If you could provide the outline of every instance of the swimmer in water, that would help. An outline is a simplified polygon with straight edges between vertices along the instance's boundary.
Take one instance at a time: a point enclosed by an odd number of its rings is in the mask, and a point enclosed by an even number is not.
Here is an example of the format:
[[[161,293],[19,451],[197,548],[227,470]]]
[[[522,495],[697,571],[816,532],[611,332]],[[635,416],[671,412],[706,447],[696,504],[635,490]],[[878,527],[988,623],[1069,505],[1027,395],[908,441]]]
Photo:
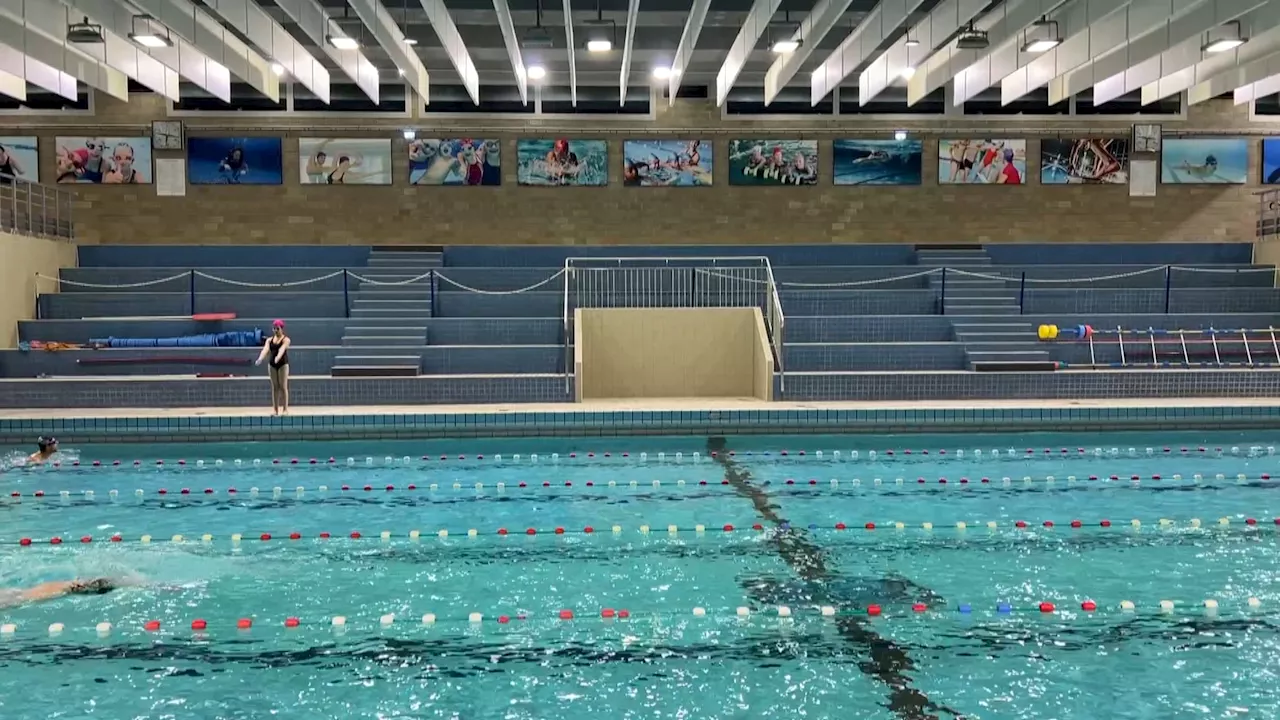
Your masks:
[[[561,183],[567,183],[569,178],[577,176],[581,170],[579,159],[576,153],[571,152],[568,140],[564,139],[558,139],[554,142],[553,149],[546,154],[545,164],[551,179],[556,180]]]
[[[1213,155],[1208,155],[1202,165],[1193,165],[1188,161],[1184,161],[1177,169],[1184,171],[1193,177],[1201,180],[1205,180],[1214,177],[1217,173],[1219,164],[1217,158]]]
[[[27,460],[27,465],[33,465],[42,464],[58,452],[58,442],[56,438],[50,437],[49,438],[41,437],[37,440],[38,451],[30,455]]]
[[[236,146],[223,159],[217,168],[227,184],[239,184],[248,171],[248,164],[245,159],[243,148]]]
[[[130,144],[121,142],[117,145],[113,152],[112,164],[101,180],[105,184],[136,184],[144,181],[133,166],[135,155],[134,150]]]
[[[0,607],[11,607],[54,599],[68,595],[99,595],[108,593],[118,588],[121,584],[105,577],[88,580],[62,581],[46,582],[26,589],[0,589]]]

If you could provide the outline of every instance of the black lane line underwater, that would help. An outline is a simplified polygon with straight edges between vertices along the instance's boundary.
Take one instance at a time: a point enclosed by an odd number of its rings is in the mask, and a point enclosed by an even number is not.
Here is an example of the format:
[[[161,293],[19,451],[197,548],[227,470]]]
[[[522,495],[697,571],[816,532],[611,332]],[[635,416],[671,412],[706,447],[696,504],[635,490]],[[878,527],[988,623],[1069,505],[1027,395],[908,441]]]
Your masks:
[[[890,689],[888,709],[905,720],[922,720],[938,718],[941,711],[959,719],[963,716],[958,711],[935,703],[912,685],[908,673],[914,669],[914,663],[902,647],[875,632],[863,618],[845,616],[835,618],[837,630],[845,640],[867,654],[868,659],[857,664],[863,673],[874,677]],[[848,605],[857,599],[837,596],[832,585],[833,577],[825,562],[821,548],[810,541],[807,532],[794,528],[774,533],[770,540],[780,557],[798,575],[805,586],[802,593],[811,602],[835,605]],[[708,451],[724,467],[725,477],[738,495],[750,501],[761,518],[777,527],[787,522],[779,513],[779,509],[760,485],[749,482],[750,474],[726,453],[726,440],[722,437],[710,437],[707,446]],[[940,598],[930,590],[917,586],[902,578],[882,578],[874,582],[898,595],[911,594],[920,601],[936,603]],[[780,590],[769,583],[748,580],[743,589],[758,602],[768,604],[778,596]]]

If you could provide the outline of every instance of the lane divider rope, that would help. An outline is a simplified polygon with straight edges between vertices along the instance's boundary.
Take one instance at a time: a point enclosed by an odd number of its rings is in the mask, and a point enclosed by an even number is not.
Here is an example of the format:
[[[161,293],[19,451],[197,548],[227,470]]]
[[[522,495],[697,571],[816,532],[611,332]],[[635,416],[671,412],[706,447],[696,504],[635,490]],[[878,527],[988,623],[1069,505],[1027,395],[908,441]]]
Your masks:
[[[741,621],[772,617],[782,620],[860,616],[885,619],[923,618],[930,619],[959,616],[1014,617],[1021,614],[1067,620],[1098,615],[1129,615],[1152,611],[1162,615],[1187,614],[1189,607],[1197,607],[1203,615],[1214,617],[1225,609],[1218,599],[1209,598],[1199,601],[1180,601],[1167,599],[1141,604],[1128,600],[1104,604],[1089,599],[1063,606],[1049,600],[1027,605],[999,602],[976,607],[970,603],[960,603],[954,606],[932,607],[920,602],[912,603],[908,609],[894,605],[869,604],[863,607],[838,607],[829,605],[796,607],[781,605],[755,611],[747,606],[708,609],[699,605],[684,611],[634,611],[624,608],[604,607],[583,618],[573,609],[563,608],[545,619],[568,622],[597,618],[605,623],[652,618],[735,618]],[[465,617],[424,613],[420,619],[420,625],[459,624],[479,625],[494,622],[500,625],[544,619],[522,610],[513,614],[486,615],[480,612],[470,612]],[[330,628],[338,634],[355,627],[346,616],[337,615],[322,619],[304,621],[301,616],[291,615],[262,624],[288,630]],[[137,626],[99,622],[91,628],[100,638],[137,629],[149,634],[161,633],[166,628],[160,620],[150,619]],[[231,625],[212,627],[204,618],[195,618],[186,626],[199,635],[233,629]],[[1256,613],[1263,609],[1262,600],[1251,596],[1232,610]],[[253,630],[259,621],[246,615],[235,620],[234,631],[245,632]],[[0,639],[13,639],[19,634],[20,626],[13,622],[0,623]],[[384,614],[377,619],[377,626],[385,631],[398,623],[396,614]],[[67,624],[54,622],[45,629],[48,636],[61,636],[69,630]],[[90,629],[73,626],[71,632]]]
[[[897,449],[858,451],[801,451],[728,452],[729,457],[808,459],[824,461],[892,460],[913,457],[929,457],[935,459],[994,459],[1022,460],[1039,456],[1062,458],[1132,457],[1173,455],[1234,456],[1258,457],[1275,455],[1275,446],[1234,446],[1229,448],[1187,447],[1105,448],[1096,447],[1088,450],[1082,447],[1038,450],[1030,448],[1020,451],[1014,448],[985,450],[980,449],[928,450]],[[13,470],[119,467],[233,467],[344,465],[351,466],[416,465],[414,458],[407,455],[398,457],[387,455],[379,459],[372,456],[345,458],[345,463],[332,456],[328,458],[217,459],[188,461],[184,458],[154,461],[109,459],[54,461],[43,465],[15,466]],[[564,456],[556,452],[549,455],[532,454],[420,455],[416,462],[479,461],[530,463],[620,458],[627,459],[634,457],[645,463],[651,459],[650,453],[571,452]],[[659,462],[707,462],[717,459],[717,453],[656,452],[651,457]]]
[[[1269,525],[1280,528],[1280,517],[1260,520],[1251,516],[1223,517],[1210,521],[1194,518],[1183,521],[1168,518],[1146,521],[1136,518],[1115,523],[1108,519],[1086,522],[1078,519],[1062,522],[1047,520],[1035,522],[1017,521],[957,521],[947,524],[936,524],[930,521],[909,524],[903,521],[820,524],[812,523],[807,525],[784,523],[768,531],[772,533],[804,528],[813,531],[839,532],[918,529],[923,531],[954,530],[962,533],[969,530],[995,530],[1011,528],[1026,531],[1037,526],[1050,531],[1060,526],[1078,530],[1089,528],[1140,528],[1151,526],[1163,529],[1200,529],[1212,526],[1227,527],[1242,523],[1249,529]],[[618,524],[602,524],[600,528],[590,525],[577,529],[559,525],[549,529],[532,527],[510,529],[504,526],[482,532],[475,528],[466,529],[466,537],[526,535],[622,535],[625,527]],[[727,523],[722,525],[697,524],[692,526],[639,524],[634,528],[641,536],[664,532],[670,535],[692,532],[699,535],[711,533],[728,534],[740,531],[764,532],[766,528],[759,522],[746,527]],[[342,536],[326,531],[305,535],[297,531],[288,532],[234,533],[227,536],[232,544],[238,545],[246,541],[267,542],[285,540],[332,540]],[[212,533],[188,536],[181,534],[157,538],[147,534],[127,538],[121,533],[114,533],[105,539],[111,543],[134,542],[145,544],[167,542],[178,544],[193,542],[210,543],[221,537]],[[0,545],[31,547],[44,545],[89,544],[103,541],[91,535],[69,538],[56,535],[43,539],[28,537],[0,540]],[[448,528],[426,533],[418,529],[410,530],[403,536],[414,542],[432,536],[447,538],[453,534]],[[387,543],[397,536],[388,530],[368,534],[357,530],[346,534],[347,539],[377,538]]]
[[[922,477],[910,480],[901,477],[890,479],[881,478],[842,480],[835,478],[823,482],[813,477],[807,480],[791,478],[776,482],[768,480],[757,483],[761,486],[804,488],[876,487],[965,486],[980,486],[1019,487],[1085,483],[1123,483],[1132,487],[1145,482],[1172,483],[1183,482],[1268,482],[1274,479],[1268,472],[1255,475],[1240,473],[1230,477],[1221,472],[1208,477],[1198,472],[1189,476],[1176,473],[1168,476],[1160,474],[1145,475],[1127,474],[1076,476],[1025,476],[1018,481],[1008,476],[997,479],[986,477],[971,479],[967,477],[927,479]],[[578,486],[572,481],[552,481],[530,482],[465,483],[461,482],[396,485],[320,485],[312,487],[298,486],[288,489],[278,486],[267,489],[251,487],[246,491],[230,486],[220,492],[227,496],[248,495],[253,498],[269,492],[274,498],[283,498],[287,493],[295,497],[311,492],[317,493],[340,492],[390,492],[493,489],[497,491],[534,488],[570,488]],[[713,487],[730,485],[727,480],[680,480],[616,481],[599,482],[588,480],[577,485],[589,488],[614,488]],[[80,497],[90,501],[98,498],[98,490],[54,491],[35,490],[26,492],[11,490],[7,495],[9,500]],[[146,490],[139,488],[123,494],[141,498],[148,495],[196,498],[220,495],[219,490],[209,487],[198,490],[185,487],[175,490],[164,488]],[[111,500],[117,500],[122,494],[118,489],[110,489],[104,494]]]

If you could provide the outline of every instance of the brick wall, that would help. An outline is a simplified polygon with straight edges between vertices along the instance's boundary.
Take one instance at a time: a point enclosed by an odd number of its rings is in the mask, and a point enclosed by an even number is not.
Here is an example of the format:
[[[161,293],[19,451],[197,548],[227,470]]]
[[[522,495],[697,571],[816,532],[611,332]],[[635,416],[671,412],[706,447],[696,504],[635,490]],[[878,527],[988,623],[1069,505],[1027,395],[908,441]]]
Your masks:
[[[1129,198],[1125,187],[1039,186],[1039,136],[1128,135],[1129,121],[1098,118],[1006,118],[992,122],[965,118],[914,120],[902,126],[924,137],[926,160],[922,187],[834,187],[830,180],[830,142],[819,143],[823,178],[817,187],[736,187],[728,185],[727,139],[763,133],[777,137],[887,136],[896,126],[882,121],[798,117],[784,120],[724,121],[713,102],[692,100],[661,108],[655,120],[600,118],[577,120],[418,120],[412,122],[428,135],[500,136],[504,144],[503,186],[497,188],[409,187],[401,128],[411,121],[396,119],[237,118],[229,115],[186,119],[188,132],[285,134],[285,184],[277,187],[191,186],[184,198],[157,198],[153,187],[78,186],[77,230],[83,243],[242,243],[625,244],[973,241],[1136,241],[1253,240],[1256,186],[1160,186],[1156,198]],[[516,186],[514,162],[516,136],[554,133],[610,139],[611,184],[604,188],[533,188]],[[339,187],[297,185],[297,137],[323,135],[393,137],[394,186]],[[647,135],[712,138],[716,146],[715,186],[708,188],[628,188],[621,185],[622,139]],[[936,174],[937,139],[946,136],[1028,136],[1028,186],[938,186]],[[127,104],[99,95],[96,116],[65,116],[5,128],[13,132],[38,132],[43,145],[41,177],[53,177],[53,137],[97,127],[100,134],[144,133],[165,108],[157,95],[138,95]],[[1239,130],[1257,136],[1270,126],[1249,121],[1247,107],[1220,100],[1191,107],[1186,121],[1163,121],[1167,132]],[[1250,183],[1257,183],[1260,148],[1252,141]],[[181,153],[156,152],[157,157],[181,157]]]

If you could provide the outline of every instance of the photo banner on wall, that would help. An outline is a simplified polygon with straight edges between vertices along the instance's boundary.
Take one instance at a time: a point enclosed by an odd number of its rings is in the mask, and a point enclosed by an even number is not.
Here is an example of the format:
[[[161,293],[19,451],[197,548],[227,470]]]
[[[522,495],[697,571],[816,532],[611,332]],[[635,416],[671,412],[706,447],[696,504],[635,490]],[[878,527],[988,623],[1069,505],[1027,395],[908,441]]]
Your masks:
[[[1165,137],[1162,142],[1161,161],[1161,183],[1166,184],[1243,184],[1247,181],[1248,145],[1246,138],[1177,138]]]
[[[833,140],[833,169],[834,185],[918,185],[922,184],[923,144],[919,139],[892,140],[851,138]]]
[[[1019,139],[944,139],[939,141],[939,161],[938,184],[996,184],[1019,185],[1024,184],[1026,175],[1026,141]]]
[[[330,185],[392,185],[392,148],[390,139],[364,138],[300,138],[299,143],[299,174],[301,184]]]
[[[608,184],[608,146],[605,140],[560,139],[538,139],[522,138],[517,141],[517,177],[519,185],[550,186],[604,186]]]
[[[33,182],[39,182],[38,138],[34,136],[0,136],[0,175],[23,179]],[[0,182],[8,182],[8,177],[0,178]]]
[[[57,183],[110,184],[150,184],[152,180],[152,150],[151,139],[147,137],[60,137],[55,138],[57,178]]]
[[[501,185],[501,142],[495,139],[447,138],[442,139],[420,138],[409,142],[407,146],[410,184],[418,185],[473,186]]]
[[[193,185],[280,185],[283,181],[282,139],[269,137],[229,137],[193,136],[187,138],[187,170],[188,182]]]
[[[1262,142],[1262,183],[1267,184],[1280,184],[1280,138],[1264,138]]]
[[[817,140],[738,139],[729,141],[729,185],[815,185],[818,178],[818,163]]]
[[[710,186],[713,182],[713,143],[701,140],[637,139],[624,141],[623,184],[627,186],[660,186],[679,187]]]
[[[1126,184],[1129,179],[1129,139],[1088,138],[1084,139],[1045,139],[1041,141],[1041,183],[1046,185],[1063,184]]]

